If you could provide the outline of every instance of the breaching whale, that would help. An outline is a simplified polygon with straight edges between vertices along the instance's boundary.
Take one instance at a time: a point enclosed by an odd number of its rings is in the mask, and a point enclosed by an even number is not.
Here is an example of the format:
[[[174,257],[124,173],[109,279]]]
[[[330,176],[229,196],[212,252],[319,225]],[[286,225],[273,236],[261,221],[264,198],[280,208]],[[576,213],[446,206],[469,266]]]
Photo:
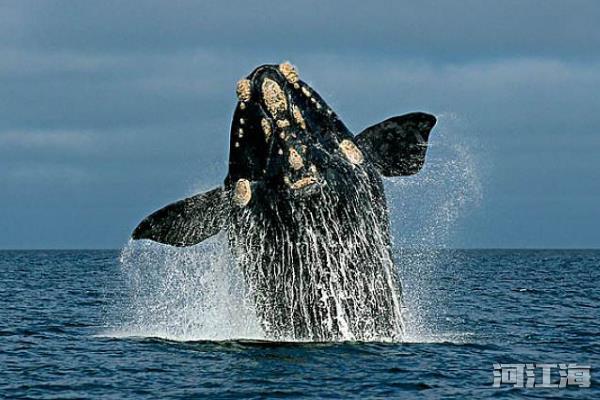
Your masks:
[[[132,239],[147,239],[174,246],[193,246],[225,229],[235,262],[241,267],[264,332],[269,338],[279,340],[373,340],[399,337],[403,330],[401,288],[392,254],[388,214],[382,177],[415,175],[423,166],[430,132],[436,122],[435,116],[419,112],[391,118],[368,128],[354,136],[314,89],[300,79],[295,68],[287,62],[279,65],[262,65],[237,83],[238,102],[234,112],[230,136],[229,170],[222,186],[166,206],[145,218],[133,232]]]

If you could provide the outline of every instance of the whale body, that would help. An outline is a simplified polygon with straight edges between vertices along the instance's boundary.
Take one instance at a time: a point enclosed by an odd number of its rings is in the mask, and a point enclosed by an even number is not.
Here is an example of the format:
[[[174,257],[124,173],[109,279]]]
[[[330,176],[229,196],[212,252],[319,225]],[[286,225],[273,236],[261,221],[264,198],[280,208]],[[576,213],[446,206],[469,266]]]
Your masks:
[[[389,219],[382,177],[415,175],[424,164],[429,135],[436,122],[435,116],[420,112],[387,119],[354,136],[314,89],[301,80],[291,63],[262,65],[237,84],[238,102],[234,112],[230,136],[229,170],[222,186],[166,206],[144,219],[133,232],[132,239],[147,239],[174,246],[193,246],[225,229],[234,260],[242,270],[264,332],[269,338],[297,340],[364,340],[398,338],[403,330],[401,288],[394,263],[389,227]]]

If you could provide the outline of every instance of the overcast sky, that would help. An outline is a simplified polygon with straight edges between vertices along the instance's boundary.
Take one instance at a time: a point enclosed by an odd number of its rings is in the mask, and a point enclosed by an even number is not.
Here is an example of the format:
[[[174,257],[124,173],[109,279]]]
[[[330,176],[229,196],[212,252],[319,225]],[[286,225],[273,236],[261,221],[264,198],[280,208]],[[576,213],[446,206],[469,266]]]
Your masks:
[[[421,233],[448,230],[442,245],[456,247],[600,247],[600,129],[600,2],[594,1],[272,1],[195,1],[90,1],[86,2],[0,1],[0,248],[120,248],[139,220],[158,207],[185,196],[220,184],[226,173],[229,127],[235,102],[235,82],[259,64],[290,60],[354,132],[393,115],[420,110],[442,116],[434,133],[424,173],[397,183],[392,198],[397,230],[407,232],[402,244],[418,243]],[[454,224],[438,221],[445,211]],[[431,206],[451,202],[453,209]]]

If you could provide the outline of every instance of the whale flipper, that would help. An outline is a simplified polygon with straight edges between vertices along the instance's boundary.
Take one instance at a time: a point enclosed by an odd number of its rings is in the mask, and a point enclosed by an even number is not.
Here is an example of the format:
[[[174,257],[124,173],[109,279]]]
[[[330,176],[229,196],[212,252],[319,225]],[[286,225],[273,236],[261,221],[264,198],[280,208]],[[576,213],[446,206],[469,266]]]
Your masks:
[[[370,160],[378,169],[381,174],[388,177],[413,175],[421,169],[424,163],[429,135],[436,122],[436,118],[433,115],[417,112],[390,118],[366,129],[358,135],[355,140],[361,149],[366,153]]]
[[[135,229],[132,234],[132,239],[148,239],[161,243],[179,247],[195,245],[219,232],[224,227],[229,208],[229,203],[226,199],[224,188],[219,188],[175,202],[153,213],[144,219]]]

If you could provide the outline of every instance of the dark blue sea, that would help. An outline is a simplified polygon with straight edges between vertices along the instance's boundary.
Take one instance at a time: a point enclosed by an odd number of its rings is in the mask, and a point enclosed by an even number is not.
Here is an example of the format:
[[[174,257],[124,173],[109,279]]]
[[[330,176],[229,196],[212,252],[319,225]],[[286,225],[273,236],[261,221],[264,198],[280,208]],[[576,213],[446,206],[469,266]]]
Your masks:
[[[585,399],[600,398],[597,367],[600,363],[600,251],[574,250],[455,250],[399,252],[398,257],[409,312],[406,341],[398,343],[272,343],[236,335],[236,324],[224,325],[222,320],[236,319],[235,315],[202,314],[204,319],[214,318],[212,336],[203,337],[212,321],[194,321],[194,309],[183,315],[178,310],[186,307],[199,285],[182,295],[181,282],[197,278],[185,270],[177,276],[177,265],[170,265],[170,275],[156,276],[148,288],[139,288],[150,281],[132,273],[120,251],[0,251],[0,398],[64,399],[87,398],[383,398],[562,398]],[[559,364],[591,365],[591,388],[583,388],[572,384],[562,388],[541,388],[542,369],[534,369],[535,387],[518,388],[508,382],[494,388],[494,364],[556,364],[550,379],[557,385],[560,380]],[[135,308],[148,303],[144,322],[128,329],[127,322],[132,315],[132,299],[152,290],[162,290],[161,298],[135,302]],[[220,328],[223,339],[207,340],[219,336]],[[151,327],[154,314],[158,323]]]

